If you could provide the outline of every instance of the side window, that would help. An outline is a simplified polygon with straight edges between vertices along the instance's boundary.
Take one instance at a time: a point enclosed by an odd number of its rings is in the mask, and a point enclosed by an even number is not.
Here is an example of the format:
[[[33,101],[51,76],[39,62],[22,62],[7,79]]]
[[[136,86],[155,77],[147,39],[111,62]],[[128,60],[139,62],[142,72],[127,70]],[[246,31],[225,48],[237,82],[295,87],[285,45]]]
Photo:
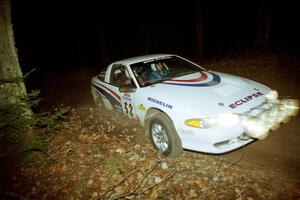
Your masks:
[[[128,85],[134,85],[134,84],[125,66],[121,65],[113,65],[112,68],[110,78],[110,83],[118,87]]]

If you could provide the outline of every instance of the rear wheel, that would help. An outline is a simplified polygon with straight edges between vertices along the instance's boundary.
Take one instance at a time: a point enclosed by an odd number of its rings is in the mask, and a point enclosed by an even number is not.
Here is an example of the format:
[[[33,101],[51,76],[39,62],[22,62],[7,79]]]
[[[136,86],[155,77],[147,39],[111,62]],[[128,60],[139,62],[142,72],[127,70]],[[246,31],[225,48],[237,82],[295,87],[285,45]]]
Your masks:
[[[176,157],[180,155],[183,151],[181,141],[174,127],[172,120],[165,114],[161,112],[157,112],[152,116],[150,117],[146,128],[147,128],[150,135],[150,138],[154,147],[164,155],[170,157]]]

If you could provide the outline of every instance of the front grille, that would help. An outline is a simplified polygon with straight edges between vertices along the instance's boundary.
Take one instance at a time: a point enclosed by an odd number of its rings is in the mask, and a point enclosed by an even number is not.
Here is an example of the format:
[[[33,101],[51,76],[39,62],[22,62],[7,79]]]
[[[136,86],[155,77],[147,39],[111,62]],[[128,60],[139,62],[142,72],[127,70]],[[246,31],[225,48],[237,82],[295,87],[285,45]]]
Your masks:
[[[258,105],[258,106],[251,109],[245,112],[244,115],[247,115],[253,117],[258,117],[262,115],[265,111],[271,110],[274,106],[274,104],[269,102],[263,102],[262,104]]]

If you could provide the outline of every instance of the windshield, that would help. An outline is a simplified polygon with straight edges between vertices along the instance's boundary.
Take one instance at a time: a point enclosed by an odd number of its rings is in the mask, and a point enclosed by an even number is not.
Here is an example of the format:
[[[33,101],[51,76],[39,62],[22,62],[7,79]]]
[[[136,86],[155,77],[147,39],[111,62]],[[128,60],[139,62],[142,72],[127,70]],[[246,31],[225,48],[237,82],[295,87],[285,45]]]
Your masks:
[[[142,87],[172,79],[176,77],[182,76],[205,70],[198,66],[193,64],[178,57],[174,56],[166,56],[168,57],[164,57],[132,64],[130,66],[135,76],[141,87]]]

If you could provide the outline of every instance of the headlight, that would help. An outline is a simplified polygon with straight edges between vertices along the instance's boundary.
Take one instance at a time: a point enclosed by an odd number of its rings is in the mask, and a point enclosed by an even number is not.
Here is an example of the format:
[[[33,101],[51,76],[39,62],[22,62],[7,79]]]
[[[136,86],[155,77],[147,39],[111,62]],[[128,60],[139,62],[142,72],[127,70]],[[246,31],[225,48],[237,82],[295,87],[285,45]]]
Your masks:
[[[213,118],[206,118],[204,119],[189,119],[185,121],[185,125],[197,128],[209,128],[213,126],[214,126],[215,122],[215,119]]]
[[[239,115],[230,113],[226,113],[224,114],[220,114],[217,119],[217,123],[222,126],[225,127],[229,127],[234,125],[238,123],[239,123],[240,119]]]
[[[185,121],[185,124],[188,126],[199,128],[209,128],[215,126],[229,127],[239,123],[240,119],[239,115],[230,113],[223,113],[225,114],[221,114],[216,117],[211,117],[196,119],[189,119]]]
[[[272,113],[272,110],[270,110],[265,112],[260,116],[262,117],[260,117],[262,121],[268,129],[270,129],[274,127],[277,127],[279,123],[278,123],[276,119],[276,115],[273,111]]]
[[[203,123],[201,119],[188,119],[190,120],[186,120],[185,123],[187,126],[195,127],[198,128],[202,128],[203,127]]]
[[[268,135],[269,131],[268,127],[267,126],[264,121],[263,121],[258,118],[255,117],[251,118],[247,118],[242,121],[242,125],[244,126],[246,130],[245,130],[247,134],[248,135],[253,138],[264,139]]]
[[[298,114],[299,108],[299,101],[295,99],[285,99],[281,101],[281,103],[283,106],[287,115],[290,116],[296,116]]]
[[[275,90],[270,90],[265,96],[266,100],[270,102],[273,102],[277,100],[278,96],[278,92]]]

